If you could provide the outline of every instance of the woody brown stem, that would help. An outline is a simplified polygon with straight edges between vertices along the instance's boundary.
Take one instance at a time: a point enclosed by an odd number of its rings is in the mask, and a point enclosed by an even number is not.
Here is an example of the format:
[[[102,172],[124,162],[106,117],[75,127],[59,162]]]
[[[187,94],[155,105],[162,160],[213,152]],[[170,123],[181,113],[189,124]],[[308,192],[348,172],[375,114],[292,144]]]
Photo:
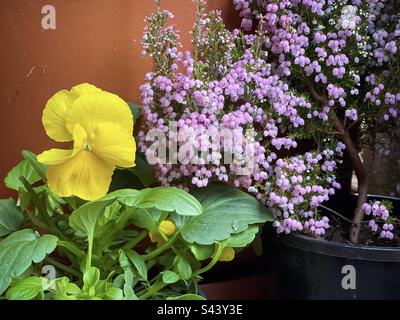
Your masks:
[[[350,241],[356,244],[359,243],[359,239],[362,221],[364,217],[364,213],[362,209],[363,204],[367,202],[368,188],[368,174],[363,162],[359,154],[356,146],[348,130],[344,124],[339,118],[336,113],[332,111],[331,115],[334,125],[346,147],[348,153],[353,166],[354,171],[358,181],[358,195],[357,204],[350,233]],[[328,106],[328,98],[318,93],[311,81],[306,81],[307,86],[313,98],[325,106]]]

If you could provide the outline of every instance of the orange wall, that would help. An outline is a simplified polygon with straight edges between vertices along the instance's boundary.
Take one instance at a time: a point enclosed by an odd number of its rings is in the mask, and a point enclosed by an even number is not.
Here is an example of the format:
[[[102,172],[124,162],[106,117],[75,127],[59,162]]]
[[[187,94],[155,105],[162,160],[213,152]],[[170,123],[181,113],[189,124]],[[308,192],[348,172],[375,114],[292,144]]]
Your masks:
[[[151,60],[141,57],[141,38],[144,26],[144,18],[156,9],[155,2],[151,0],[1,0],[0,5],[0,73],[1,77],[0,86],[0,198],[12,195],[3,185],[2,180],[8,171],[21,160],[21,150],[26,149],[38,153],[54,144],[45,134],[41,122],[41,113],[48,98],[57,91],[84,82],[92,83],[106,90],[116,93],[126,100],[139,103],[139,87],[143,81],[144,74],[153,68]],[[190,39],[188,33],[192,26],[195,12],[192,0],[161,0],[162,6],[175,14],[174,22],[181,31],[184,46],[190,49]],[[209,8],[222,10],[226,22],[230,28],[237,24],[238,18],[232,6],[232,0],[209,0]],[[56,7],[57,30],[43,30],[41,26],[42,15],[41,10],[46,3]]]

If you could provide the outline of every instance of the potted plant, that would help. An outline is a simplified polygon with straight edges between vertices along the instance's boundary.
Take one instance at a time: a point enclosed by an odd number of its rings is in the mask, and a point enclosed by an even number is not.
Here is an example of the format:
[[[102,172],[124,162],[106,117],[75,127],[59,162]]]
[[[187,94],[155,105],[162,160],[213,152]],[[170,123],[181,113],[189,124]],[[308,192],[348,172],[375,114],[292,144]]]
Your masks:
[[[314,1],[303,3],[286,1],[281,3],[237,0],[233,3],[241,12],[244,30],[255,32],[246,34],[239,30],[227,30],[217,12],[205,13],[203,0],[198,2],[198,12],[193,32],[193,52],[181,52],[176,28],[166,23],[172,14],[160,10],[149,18],[143,41],[144,53],[155,59],[156,71],[148,74],[142,88],[144,125],[139,134],[139,147],[154,168],[161,185],[176,185],[185,189],[203,188],[216,179],[247,191],[274,210],[275,218],[273,225],[278,234],[295,234],[291,237],[279,237],[279,243],[296,252],[284,255],[281,251],[278,284],[281,288],[280,297],[327,298],[374,298],[394,297],[397,282],[391,277],[382,280],[380,274],[389,274],[386,268],[397,266],[399,250],[394,247],[398,238],[394,228],[397,223],[395,201],[368,199],[368,166],[359,153],[363,145],[375,146],[376,135],[390,134],[398,123],[398,54],[397,49],[399,34],[398,13],[389,2],[384,5],[379,1],[355,1],[351,4]],[[346,200],[345,212],[339,213],[327,203],[341,188],[337,171],[343,163],[343,155],[348,157],[358,180],[358,193],[354,207],[351,200]],[[341,286],[348,266],[354,267],[358,277],[357,286]],[[367,288],[378,283],[382,286],[377,295]],[[374,232],[365,238],[360,239],[361,230]],[[301,265],[316,266],[318,272],[302,268]],[[353,211],[353,220],[345,216],[347,211]],[[330,279],[325,286],[321,285],[322,279]],[[377,244],[374,248],[360,245]],[[369,220],[363,222],[365,212]],[[374,280],[370,274],[379,274]]]
[[[141,125],[138,134],[139,138],[138,147],[155,170],[155,175],[162,186],[177,186],[188,191],[206,188],[214,182],[221,182],[246,191],[252,191],[257,184],[269,179],[276,154],[267,154],[267,148],[272,143],[284,148],[297,142],[282,135],[278,137],[278,122],[299,126],[300,116],[294,114],[297,104],[306,107],[306,100],[298,97],[279,82],[271,72],[269,63],[266,62],[262,48],[263,36],[262,29],[257,36],[246,35],[239,30],[230,31],[225,26],[219,12],[213,11],[206,13],[206,1],[198,1],[196,19],[193,31],[193,51],[182,51],[178,32],[175,26],[169,22],[173,17],[173,13],[161,9],[147,18],[147,24],[143,39],[143,54],[151,57],[155,65],[155,70],[150,72],[146,76],[145,84],[141,87],[142,97]],[[235,270],[215,274],[212,278],[221,280],[229,275],[249,273],[247,260],[235,265]],[[270,98],[276,100],[270,110],[262,107]],[[265,198],[262,194],[258,194],[256,198],[265,204]],[[259,258],[257,265],[261,267]],[[256,266],[252,271],[257,272]]]
[[[43,113],[43,124],[48,136],[58,142],[72,142],[71,150],[51,149],[37,156],[27,151],[23,152],[24,160],[11,170],[4,183],[19,193],[18,202],[11,199],[0,200],[0,297],[13,300],[142,300],[151,299],[174,300],[195,300],[204,299],[199,293],[198,284],[204,274],[220,261],[231,261],[237,251],[251,243],[259,230],[259,226],[270,218],[267,210],[252,197],[229,186],[212,185],[192,193],[173,187],[147,187],[152,180],[151,168],[136,153],[136,144],[133,135],[133,114],[127,103],[115,95],[88,84],[81,84],[71,89],[58,92],[48,102]]]
[[[279,233],[301,232],[307,236],[295,234],[289,237],[279,237],[279,260],[281,264],[278,272],[282,295],[287,298],[398,298],[400,294],[395,270],[399,266],[398,229],[399,200],[368,197],[369,179],[377,143],[384,135],[393,136],[398,123],[400,58],[398,48],[400,35],[399,12],[396,1],[271,1],[233,0],[242,18],[242,27],[249,32],[261,22],[265,35],[263,45],[269,56],[274,74],[283,82],[311,103],[305,126],[297,138],[313,139],[318,153],[316,167],[308,169],[299,177],[309,179],[306,184],[291,180],[293,176],[293,158],[278,165],[278,176],[268,202],[284,214],[273,223]],[[304,188],[318,189],[321,185],[321,170],[334,173],[338,165],[333,161],[321,161],[324,153],[320,148],[328,141],[338,141],[340,146],[329,151],[333,157],[344,149],[357,179],[357,194],[355,199],[350,197],[323,204],[330,196],[329,192],[300,207],[296,201],[303,196]],[[331,216],[330,222],[318,223],[313,216],[320,211]],[[351,276],[354,281],[343,285]],[[332,210],[332,206],[343,211]]]

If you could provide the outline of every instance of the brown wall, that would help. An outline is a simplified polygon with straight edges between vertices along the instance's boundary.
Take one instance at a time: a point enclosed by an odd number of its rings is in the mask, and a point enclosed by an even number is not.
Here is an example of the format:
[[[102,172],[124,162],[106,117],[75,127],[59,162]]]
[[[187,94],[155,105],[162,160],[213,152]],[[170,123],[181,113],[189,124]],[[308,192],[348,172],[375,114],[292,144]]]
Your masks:
[[[55,144],[45,135],[41,122],[41,113],[48,98],[57,91],[84,82],[92,83],[106,90],[116,93],[126,100],[139,103],[139,87],[143,80],[144,74],[153,68],[151,60],[141,57],[141,38],[144,26],[144,18],[156,8],[154,0],[1,0],[0,5],[0,69],[1,78],[0,85],[0,198],[13,194],[3,186],[2,180],[8,171],[21,160],[21,150],[27,149],[37,153]],[[161,0],[162,6],[175,14],[174,22],[181,29],[183,45],[190,49],[190,39],[188,33],[192,26],[195,12],[192,0]],[[209,8],[223,10],[224,18],[230,28],[237,23],[237,16],[232,7],[232,0],[209,0]],[[42,17],[41,10],[46,3],[55,6],[57,15],[57,30],[43,30],[41,24]]]

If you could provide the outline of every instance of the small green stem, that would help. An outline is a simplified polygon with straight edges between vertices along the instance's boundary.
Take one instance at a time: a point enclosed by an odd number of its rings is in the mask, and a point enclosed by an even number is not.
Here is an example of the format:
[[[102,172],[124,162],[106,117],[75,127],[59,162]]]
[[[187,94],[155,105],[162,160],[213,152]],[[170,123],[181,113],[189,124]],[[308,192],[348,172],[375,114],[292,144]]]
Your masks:
[[[200,269],[193,274],[198,275],[199,275],[208,271],[217,264],[222,253],[225,247],[219,244],[218,243],[218,248],[214,256],[208,265]]]
[[[124,250],[128,250],[133,248],[139,243],[148,235],[148,231],[146,230],[142,230],[134,239],[129,242],[128,242],[124,245],[122,249]]]
[[[45,260],[46,262],[59,269],[67,273],[75,276],[79,278],[82,276],[80,272],[74,269],[61,263],[56,260],[49,257],[46,257]]]
[[[180,232],[176,232],[170,239],[161,246],[153,251],[147,254],[142,256],[143,260],[146,261],[147,261],[153,258],[162,253],[170,248],[176,239],[179,233]]]
[[[85,256],[85,253],[77,247],[72,243],[68,241],[66,241],[60,240],[59,242],[58,240],[58,245],[65,248],[76,256],[76,257],[81,258]]]
[[[59,237],[65,240],[68,240],[68,237],[58,229],[54,222],[47,213],[47,212],[36,193],[30,184],[24,177],[20,177],[20,180],[23,184],[27,191],[31,197],[33,203],[47,225],[46,228],[53,233]]]
[[[142,291],[138,293],[138,297],[143,300],[144,299],[146,299],[150,297],[168,285],[161,281],[157,282],[149,288]]]
[[[91,267],[91,262],[93,247],[93,237],[89,237],[88,240],[88,250],[86,264],[86,271],[90,269]]]

